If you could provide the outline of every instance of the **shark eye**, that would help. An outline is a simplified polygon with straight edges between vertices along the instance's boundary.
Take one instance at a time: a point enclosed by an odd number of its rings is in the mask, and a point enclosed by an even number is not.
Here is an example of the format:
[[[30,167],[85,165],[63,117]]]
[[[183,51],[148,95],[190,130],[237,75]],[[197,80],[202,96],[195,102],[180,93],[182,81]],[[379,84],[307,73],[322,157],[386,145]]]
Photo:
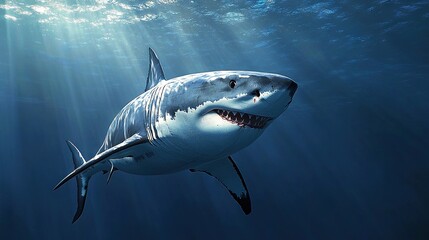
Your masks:
[[[236,86],[236,81],[235,80],[231,80],[229,83],[229,85],[232,89],[233,88]]]

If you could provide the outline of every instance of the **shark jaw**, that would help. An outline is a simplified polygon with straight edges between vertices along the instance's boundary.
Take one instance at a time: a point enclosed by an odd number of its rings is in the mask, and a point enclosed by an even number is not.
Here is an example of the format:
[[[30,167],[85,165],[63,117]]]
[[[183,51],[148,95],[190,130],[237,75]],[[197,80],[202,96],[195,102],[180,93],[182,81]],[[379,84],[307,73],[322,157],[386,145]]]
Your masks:
[[[227,110],[221,109],[215,109],[211,111],[214,112],[218,114],[222,119],[231,123],[231,124],[235,124],[241,127],[246,127],[258,129],[263,129],[272,118],[245,113]]]

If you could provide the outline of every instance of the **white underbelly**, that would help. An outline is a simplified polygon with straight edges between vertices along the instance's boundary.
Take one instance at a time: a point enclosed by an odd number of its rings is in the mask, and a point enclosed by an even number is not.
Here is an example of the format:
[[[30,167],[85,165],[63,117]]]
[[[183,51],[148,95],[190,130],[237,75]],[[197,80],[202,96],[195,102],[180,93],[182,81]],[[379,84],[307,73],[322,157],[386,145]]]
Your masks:
[[[115,158],[109,159],[117,169],[128,173],[142,175],[155,175],[166,174],[184,170],[189,168],[198,164],[197,160],[189,157],[185,157],[166,151],[168,149],[153,146],[149,144],[142,145],[139,145],[126,150],[125,152]]]

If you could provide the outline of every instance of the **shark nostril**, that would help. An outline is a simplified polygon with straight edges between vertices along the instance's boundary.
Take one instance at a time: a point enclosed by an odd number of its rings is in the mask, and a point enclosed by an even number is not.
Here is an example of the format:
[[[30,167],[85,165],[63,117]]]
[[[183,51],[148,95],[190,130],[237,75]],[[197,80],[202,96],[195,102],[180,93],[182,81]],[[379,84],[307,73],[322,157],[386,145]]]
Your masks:
[[[251,92],[251,94],[257,97],[260,97],[260,91],[257,89],[255,89],[255,90]]]

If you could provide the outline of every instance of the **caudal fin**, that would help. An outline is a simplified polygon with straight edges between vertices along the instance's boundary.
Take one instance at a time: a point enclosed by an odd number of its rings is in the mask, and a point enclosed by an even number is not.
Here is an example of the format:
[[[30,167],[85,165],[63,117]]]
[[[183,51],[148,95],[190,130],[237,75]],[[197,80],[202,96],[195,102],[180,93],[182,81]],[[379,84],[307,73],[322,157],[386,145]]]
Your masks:
[[[90,177],[91,176],[85,175],[85,172],[83,172],[77,175],[76,174],[77,188],[77,202],[78,204],[76,212],[73,218],[73,223],[80,217],[83,211],[86,198],[87,194],[88,184]],[[72,154],[73,161],[75,168],[77,168],[86,163],[86,162],[82,155],[75,145],[69,141],[66,141],[69,148]]]

